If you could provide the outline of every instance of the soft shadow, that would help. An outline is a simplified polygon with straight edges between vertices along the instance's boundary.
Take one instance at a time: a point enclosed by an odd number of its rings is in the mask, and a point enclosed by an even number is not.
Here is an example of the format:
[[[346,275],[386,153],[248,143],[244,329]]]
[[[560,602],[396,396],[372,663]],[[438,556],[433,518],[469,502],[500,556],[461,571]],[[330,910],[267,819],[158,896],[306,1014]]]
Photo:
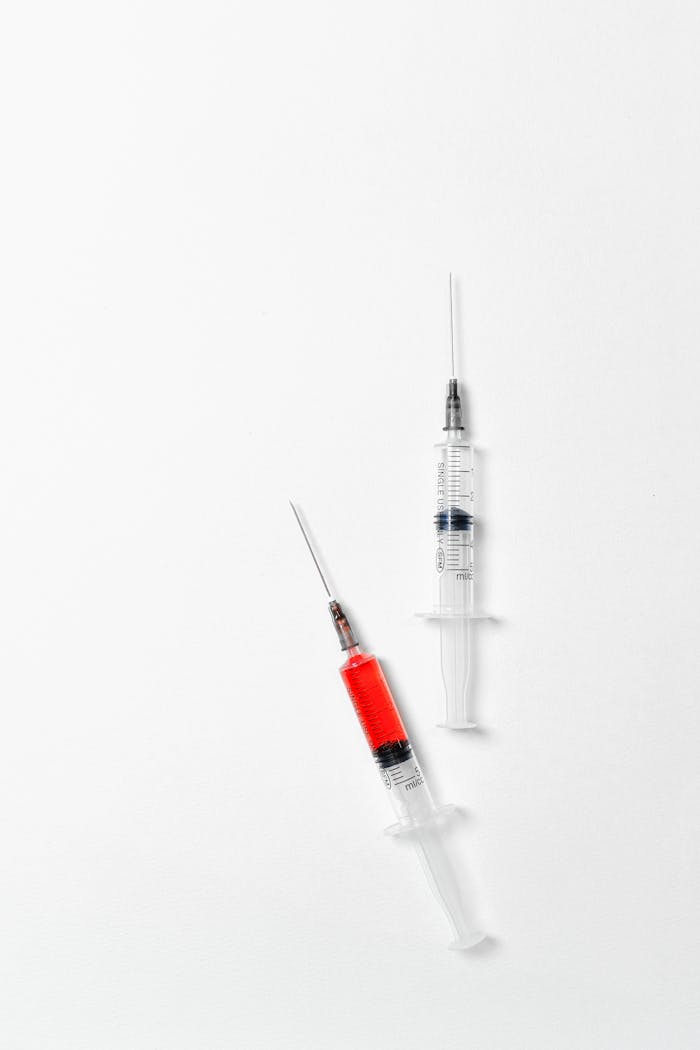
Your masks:
[[[502,941],[495,937],[488,935],[478,944],[467,950],[460,952],[462,956],[472,960],[476,958],[493,956],[501,950],[503,946]]]

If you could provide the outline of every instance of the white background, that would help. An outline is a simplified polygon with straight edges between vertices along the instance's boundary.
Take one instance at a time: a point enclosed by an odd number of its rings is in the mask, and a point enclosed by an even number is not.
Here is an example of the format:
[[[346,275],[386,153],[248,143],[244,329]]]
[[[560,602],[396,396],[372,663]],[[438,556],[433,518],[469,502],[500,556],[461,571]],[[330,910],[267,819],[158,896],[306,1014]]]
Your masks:
[[[0,37],[1,178],[0,627],[0,1045],[15,1050],[238,1050],[693,1048],[700,1046],[698,861],[699,352],[700,21],[695,3],[37,3],[7,5]],[[449,932],[412,855],[380,834],[392,815],[335,668],[341,663],[320,587],[285,500],[298,498],[364,642],[382,657],[438,798],[466,806],[459,841],[491,940],[471,954],[448,953]],[[480,631],[476,685],[480,734],[447,734],[435,727],[440,691],[435,633],[412,614],[431,602],[432,443],[440,437],[448,348],[447,270],[458,274],[457,340],[478,450],[478,602],[498,618]]]

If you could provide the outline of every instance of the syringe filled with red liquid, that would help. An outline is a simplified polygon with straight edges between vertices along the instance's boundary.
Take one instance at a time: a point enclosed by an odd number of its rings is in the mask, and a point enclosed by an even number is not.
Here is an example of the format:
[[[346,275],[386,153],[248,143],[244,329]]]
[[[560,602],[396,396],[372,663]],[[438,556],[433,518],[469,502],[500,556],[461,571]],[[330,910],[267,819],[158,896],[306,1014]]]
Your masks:
[[[363,651],[339,602],[333,598],[315,552],[295,506],[291,506],[329,598],[329,608],[341,649],[347,656],[340,673],[379,770],[397,819],[385,832],[394,835],[406,835],[413,841],[429,882],[451,925],[455,938],[450,948],[467,949],[483,940],[484,935],[474,924],[469,906],[443,840],[445,819],[456,810],[453,805],[436,806],[414,753],[397,707],[377,658]]]

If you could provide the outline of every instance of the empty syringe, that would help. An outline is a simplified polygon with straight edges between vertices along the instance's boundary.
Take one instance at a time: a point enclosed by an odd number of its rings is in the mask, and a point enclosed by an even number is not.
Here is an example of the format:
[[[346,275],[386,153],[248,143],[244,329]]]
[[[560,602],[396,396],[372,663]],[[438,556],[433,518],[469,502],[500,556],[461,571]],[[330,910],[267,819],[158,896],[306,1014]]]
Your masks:
[[[434,527],[435,531],[434,575],[434,609],[425,616],[439,620],[441,666],[445,695],[441,725],[453,729],[468,729],[475,727],[470,708],[471,650],[471,620],[483,618],[475,612],[473,600],[474,562],[473,548],[474,518],[473,453],[465,429],[459,382],[456,376],[454,345],[453,282],[450,274],[449,292],[452,377],[448,380],[445,407],[444,438],[435,445]]]

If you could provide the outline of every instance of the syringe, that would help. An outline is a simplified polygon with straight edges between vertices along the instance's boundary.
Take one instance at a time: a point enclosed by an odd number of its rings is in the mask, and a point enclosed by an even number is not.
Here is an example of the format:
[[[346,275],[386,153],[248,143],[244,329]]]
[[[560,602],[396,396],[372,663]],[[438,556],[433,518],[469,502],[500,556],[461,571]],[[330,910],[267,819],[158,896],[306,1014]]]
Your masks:
[[[445,692],[444,715],[440,725],[453,729],[473,729],[476,723],[470,718],[469,691],[471,668],[471,620],[479,618],[473,609],[473,587],[474,571],[473,548],[474,504],[472,448],[467,440],[454,358],[453,279],[450,273],[449,290],[452,378],[448,380],[445,413],[444,439],[435,445],[436,497],[434,522],[436,546],[434,562],[434,610],[426,616],[439,619],[441,664]]]
[[[316,554],[296,508],[292,502],[292,508],[329,598],[329,609],[341,648],[348,658],[339,671],[379,770],[397,821],[386,829],[387,834],[409,836],[414,844],[431,887],[449,920],[455,938],[450,947],[457,950],[470,948],[482,941],[485,935],[473,925],[469,908],[444,843],[444,821],[456,810],[454,805],[436,806],[426,782],[425,776],[416,760],[405,728],[377,658],[362,651],[351,626],[339,602],[333,598]]]

